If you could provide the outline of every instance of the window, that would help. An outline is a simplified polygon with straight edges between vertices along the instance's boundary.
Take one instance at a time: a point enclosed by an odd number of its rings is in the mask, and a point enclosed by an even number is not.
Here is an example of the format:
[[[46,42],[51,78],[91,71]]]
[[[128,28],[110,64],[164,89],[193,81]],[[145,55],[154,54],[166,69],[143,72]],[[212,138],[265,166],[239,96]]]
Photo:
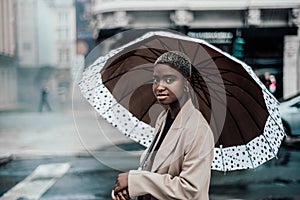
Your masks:
[[[58,31],[58,39],[61,40],[67,40],[69,37],[69,29],[67,28],[59,28]]]
[[[68,13],[64,12],[62,12],[58,14],[59,22],[59,24],[68,24],[69,18],[69,17]]]
[[[59,52],[59,62],[66,62],[70,61],[70,50],[68,49],[61,49],[57,52]]]

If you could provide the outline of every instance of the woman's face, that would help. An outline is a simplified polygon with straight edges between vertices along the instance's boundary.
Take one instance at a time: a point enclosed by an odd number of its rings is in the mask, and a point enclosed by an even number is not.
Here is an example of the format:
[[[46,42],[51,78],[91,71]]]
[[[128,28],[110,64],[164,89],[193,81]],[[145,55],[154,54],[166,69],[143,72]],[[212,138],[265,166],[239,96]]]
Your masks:
[[[156,97],[159,102],[160,103],[164,105],[169,105],[176,102],[179,102],[180,100],[184,95],[184,89],[186,80],[182,75],[182,74],[175,69],[166,64],[158,64],[154,67],[153,80],[153,91]]]

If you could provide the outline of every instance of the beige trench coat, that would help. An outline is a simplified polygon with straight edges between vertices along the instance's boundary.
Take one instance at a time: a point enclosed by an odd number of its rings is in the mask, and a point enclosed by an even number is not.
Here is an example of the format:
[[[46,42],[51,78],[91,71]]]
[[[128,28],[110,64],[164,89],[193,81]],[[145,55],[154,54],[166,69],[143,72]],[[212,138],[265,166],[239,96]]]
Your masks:
[[[211,172],[211,167],[213,156],[214,141],[212,132],[207,122],[202,115],[194,106],[190,100],[188,100],[178,114],[159,149],[153,162],[148,159],[147,164],[144,170],[130,170],[128,178],[128,189],[131,198],[148,194],[146,199],[155,199],[166,200],[170,199],[193,200],[206,200],[210,198],[208,196]],[[156,125],[156,129],[162,125],[163,128],[166,120],[167,112],[164,112],[158,119]],[[163,131],[162,127],[158,135]],[[145,154],[141,156],[141,161]]]

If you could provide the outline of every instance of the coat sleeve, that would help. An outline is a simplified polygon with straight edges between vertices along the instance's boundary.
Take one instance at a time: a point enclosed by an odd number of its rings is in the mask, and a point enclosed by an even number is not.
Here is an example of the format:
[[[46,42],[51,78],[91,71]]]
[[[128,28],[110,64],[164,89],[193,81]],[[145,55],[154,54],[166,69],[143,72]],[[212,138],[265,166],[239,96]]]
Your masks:
[[[150,194],[158,199],[193,199],[197,198],[204,199],[208,199],[208,194],[211,170],[211,165],[213,157],[213,151],[214,143],[213,136],[209,127],[208,124],[202,123],[196,130],[194,134],[190,133],[194,136],[193,140],[188,140],[192,141],[188,146],[183,159],[182,170],[179,175],[174,177],[169,174],[161,174],[145,171],[131,170],[129,173],[128,186],[130,196],[133,197],[148,194]],[[190,131],[192,129],[186,129]]]

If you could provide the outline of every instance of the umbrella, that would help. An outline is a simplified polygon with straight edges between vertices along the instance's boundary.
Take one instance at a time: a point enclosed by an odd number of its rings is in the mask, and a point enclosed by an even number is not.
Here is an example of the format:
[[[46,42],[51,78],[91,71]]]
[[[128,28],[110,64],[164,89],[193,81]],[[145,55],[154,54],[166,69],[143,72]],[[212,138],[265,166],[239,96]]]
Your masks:
[[[214,159],[211,169],[223,171],[254,168],[275,157],[281,144],[284,134],[283,128],[278,108],[278,101],[272,96],[249,66],[215,47],[202,40],[167,31],[151,31],[100,57],[91,65],[85,69],[79,85],[83,96],[93,105],[100,115],[127,136],[145,146],[149,146],[153,137],[153,125],[158,115],[164,108],[158,104],[152,90],[152,84],[153,64],[158,57],[165,52],[173,50],[184,52],[190,59],[193,67],[192,83],[193,93],[193,100],[196,106],[202,113],[210,125],[215,137]]]

